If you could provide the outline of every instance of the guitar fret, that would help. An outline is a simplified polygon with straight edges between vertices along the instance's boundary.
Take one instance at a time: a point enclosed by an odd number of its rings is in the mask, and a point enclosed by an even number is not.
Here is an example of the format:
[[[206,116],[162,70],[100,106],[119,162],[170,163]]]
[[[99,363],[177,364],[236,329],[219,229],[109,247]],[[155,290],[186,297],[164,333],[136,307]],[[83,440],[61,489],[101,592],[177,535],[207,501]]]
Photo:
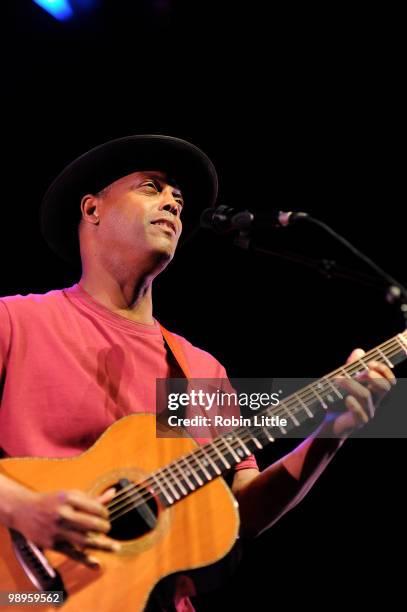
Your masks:
[[[407,345],[405,345],[406,340],[405,333],[397,335],[393,338],[394,344],[391,348],[391,356],[393,367],[401,362],[406,358],[407,354]],[[386,352],[390,352],[389,346],[386,350]]]
[[[322,384],[322,378],[316,385],[319,391],[322,398],[326,401],[332,404],[336,401],[332,394],[329,391],[329,386],[328,384],[327,386],[325,382],[326,387]]]
[[[207,459],[212,465],[215,474],[220,475],[222,474],[222,472],[217,465],[211,458],[209,453],[206,453],[204,448],[201,448],[201,450]]]
[[[219,456],[221,460],[227,469],[230,469],[231,467],[231,466],[225,457],[224,458],[220,451],[217,447],[216,444],[217,440],[215,440],[212,446],[215,450]]]
[[[209,462],[207,457],[203,450],[203,448],[199,448],[195,454],[197,456],[199,463],[203,465],[204,469],[208,470],[212,467]],[[211,476],[213,475],[209,472]]]
[[[203,464],[197,454],[195,454],[195,459],[198,463],[200,467],[201,471],[205,476],[208,481],[212,479],[212,475],[208,472]]]
[[[239,443],[242,447],[244,452],[245,452],[247,456],[250,456],[251,452],[250,451],[244,443],[239,436],[236,435],[236,438]]]
[[[359,358],[358,360],[363,366],[366,371],[369,371],[369,368],[363,359],[364,358]]]
[[[184,473],[186,472],[182,472],[179,465],[178,466],[178,462],[174,462],[172,465],[176,468],[179,473],[181,477],[180,483],[179,487],[180,487],[182,492],[185,497],[188,493],[184,486],[183,487],[182,480],[183,480],[187,481],[187,485],[188,485],[188,479],[186,474]],[[191,488],[190,486],[191,490],[194,490]]]
[[[267,439],[271,442],[273,442],[275,441],[273,437],[272,437],[264,425],[262,428],[265,434]],[[282,433],[284,433],[283,431]]]
[[[389,360],[385,354],[378,348],[377,350],[378,352],[381,356],[385,362],[388,366],[389,368],[393,369],[394,367],[393,363]]]
[[[202,480],[199,476],[196,470],[193,466],[191,461],[192,459],[196,461],[195,454],[191,455],[187,463],[192,475],[195,479],[198,486],[202,486],[204,484]]]
[[[328,405],[326,403],[316,390],[315,391],[314,385],[311,385],[310,390],[311,388],[312,393],[316,396],[323,409],[326,410],[328,409]]]
[[[236,454],[238,455],[240,461],[242,461],[247,454],[245,450],[239,446],[237,447],[235,447]],[[250,456],[250,451],[249,454]]]
[[[191,466],[188,460],[188,457],[182,457],[182,458],[178,460],[180,464],[180,470],[182,467],[182,472],[187,483],[187,484],[192,491],[196,489],[195,485],[192,481],[190,477],[192,475],[192,471]]]
[[[241,461],[241,457],[235,452],[233,448],[228,442],[225,436],[223,439],[223,443],[227,446],[230,453],[237,463]]]
[[[154,472],[151,476],[151,477],[161,491],[163,496],[165,497],[169,505],[171,505],[175,502],[174,501],[172,498],[168,493],[162,486],[159,480],[155,475]]]
[[[176,500],[179,500],[181,496],[172,484],[170,480],[165,476],[164,471],[165,470],[161,470],[161,475],[162,473],[165,482],[169,487],[172,493]],[[168,472],[170,476],[172,476],[171,472],[168,464],[166,467],[167,474]]]
[[[298,420],[296,418],[291,412],[288,408],[286,402],[284,402],[279,406],[283,408],[293,422],[295,426],[299,426],[300,424]],[[287,433],[286,432],[283,427],[282,429],[280,426],[280,430],[281,429],[283,434]]]
[[[180,480],[177,474],[178,473],[172,471],[172,468],[177,468],[177,463],[174,463],[167,465],[167,468],[175,483],[175,484],[181,492],[181,496],[186,496],[187,492],[182,482],[183,476],[181,472],[181,478]]]
[[[261,443],[255,436],[251,435],[251,439],[254,443],[258,450],[263,449],[263,445]]]
[[[326,377],[322,380],[326,380],[329,386],[333,389],[334,393],[338,396],[339,399],[343,400],[344,398],[342,394],[331,381],[329,378]]]
[[[310,418],[313,418],[314,416],[314,415],[304,400],[302,400],[302,399],[298,393],[297,393],[294,395],[295,397],[303,407],[305,411]]]

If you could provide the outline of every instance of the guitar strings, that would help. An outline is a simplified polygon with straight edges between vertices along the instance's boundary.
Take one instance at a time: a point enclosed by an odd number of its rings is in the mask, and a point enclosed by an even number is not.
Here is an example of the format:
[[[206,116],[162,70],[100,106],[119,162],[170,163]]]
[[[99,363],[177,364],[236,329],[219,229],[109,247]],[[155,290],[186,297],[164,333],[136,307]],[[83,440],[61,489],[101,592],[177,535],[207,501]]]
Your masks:
[[[142,499],[144,500],[153,498],[155,496],[150,493],[144,488],[140,488],[140,485],[148,486],[148,481],[144,481],[144,483],[141,483],[137,486],[131,485],[126,488],[121,490],[116,497],[120,501],[126,498],[129,499],[131,496],[130,504],[134,505],[135,501]],[[165,486],[172,485],[172,489],[176,491],[178,494],[178,498],[175,494],[176,501],[183,496],[182,487],[186,492],[186,488],[181,484],[181,488],[179,482],[179,477],[173,475],[167,467],[167,475],[156,473],[156,481],[160,476],[162,484],[163,482]],[[175,464],[170,465],[175,469],[181,460],[185,464],[188,469],[193,472],[194,470],[190,464],[186,463],[186,458],[192,458],[197,459],[195,455],[199,452],[199,459],[201,459],[205,462],[208,453],[202,450],[204,447],[199,448],[195,452],[184,457],[179,458]],[[240,437],[245,442],[249,442],[255,437],[252,433],[247,437],[248,432],[244,432]],[[128,495],[131,490],[135,491],[139,490],[143,495]],[[204,473],[198,459],[196,462],[195,468],[199,471],[200,470]],[[125,506],[116,507],[115,510],[116,511],[120,510],[121,508],[130,505],[126,502]],[[192,490],[200,486],[198,482],[196,486],[195,484],[191,489]],[[254,431],[261,431],[262,427],[257,427]],[[225,444],[224,439],[219,439],[219,442]],[[111,507],[117,506],[118,501],[111,505]],[[155,486],[151,478],[150,479],[151,486]],[[216,459],[216,453],[211,456]],[[226,450],[229,454],[230,450],[226,447]],[[180,489],[181,493],[177,492],[177,488]],[[295,412],[297,413],[301,410],[297,410]],[[181,472],[181,478],[184,476]],[[202,485],[204,483],[201,478]],[[188,483],[186,486],[189,487]],[[210,472],[207,470],[208,474]],[[208,448],[205,450],[209,450]],[[170,495],[167,496],[170,497]]]
[[[179,484],[177,480],[177,477],[173,477],[170,471],[167,470],[168,472],[167,478],[163,473],[162,476],[159,472],[155,474],[156,478],[161,478],[161,482],[165,484],[168,484],[168,476],[172,477],[171,482],[174,486],[179,488]],[[113,499],[117,498],[115,499],[123,498],[123,493],[127,492],[123,488]],[[378,353],[377,349],[374,349],[364,357],[370,358],[370,353]],[[137,486],[133,485],[131,485],[126,488],[127,490],[131,489],[137,490]],[[205,461],[206,457],[204,456],[208,453],[203,452],[201,455],[200,459],[202,459]],[[179,459],[178,458],[178,462],[184,460],[184,463],[187,457],[190,457],[190,454],[189,456],[183,457]],[[196,464],[196,469],[202,471],[202,467],[198,464],[197,466]],[[252,438],[251,434],[248,439],[247,437],[243,440],[248,442]],[[211,458],[215,458],[217,457],[216,450],[214,454],[213,452]],[[114,507],[119,502],[116,502],[107,507]],[[348,366],[350,365],[354,366],[355,364],[357,367],[357,362],[353,362],[352,364],[348,364]],[[141,484],[148,485],[148,484],[147,480],[143,483],[139,483]],[[295,410],[296,413],[298,413],[302,410],[298,409],[300,410]],[[298,407],[298,401],[294,402]],[[392,341],[389,341],[385,344],[390,344],[391,342]],[[193,466],[187,465],[187,467],[191,468]],[[177,467],[173,463],[172,467]],[[230,452],[228,448],[226,452]],[[341,368],[336,371],[339,371],[343,368]],[[219,441],[225,443],[223,442],[225,441],[221,440]],[[182,494],[178,496],[181,498]],[[194,452],[196,452],[201,449],[196,449],[198,450]],[[354,370],[356,368],[350,368]],[[257,429],[261,429],[259,426]],[[116,508],[117,511],[120,508]],[[150,497],[154,497],[152,496],[150,495]],[[398,349],[397,352],[399,352]],[[143,491],[143,489],[140,490]]]
[[[117,500],[113,503],[111,503],[106,507],[112,510],[111,522],[116,520],[131,510],[139,506],[156,497],[145,487],[156,488],[153,477],[149,477],[148,479],[136,485],[131,484],[119,491],[112,500]],[[193,479],[198,480],[193,475],[194,469],[191,465],[187,463],[187,459],[195,459],[196,462],[195,469],[204,473],[202,467],[196,459],[198,454],[200,460],[204,461],[204,466],[209,474],[212,468],[208,465],[207,458],[208,454],[214,463],[219,460],[219,455],[214,451],[209,447],[202,447],[185,456],[178,459],[172,464],[170,464],[171,468],[176,469],[177,464],[182,468],[188,467],[191,483]],[[178,494],[178,498],[173,494],[168,494],[168,498],[176,497],[175,502],[183,497],[182,490],[179,483],[179,479],[172,474],[167,467],[153,475],[160,485],[168,486],[170,480],[173,490],[177,492],[177,488],[182,492]],[[373,355],[378,354],[380,362],[387,362],[380,353],[379,349],[384,348],[388,354],[385,356],[389,358],[400,352],[400,345],[397,339],[392,339],[375,349],[373,349],[363,356],[363,360],[370,359]],[[360,370],[360,359],[338,369],[320,380],[320,382],[327,380],[337,372],[345,370],[349,373],[355,373]],[[287,399],[286,403],[290,400],[295,414],[303,413],[303,409],[295,399],[295,395],[301,396],[305,391],[315,383],[312,384]],[[244,443],[249,443],[255,436],[254,431],[258,431],[262,429],[261,427],[256,427],[252,434],[244,431],[240,437]],[[218,441],[226,446],[226,452],[230,454],[230,451],[222,438],[218,438]],[[315,397],[312,389],[309,394],[307,390],[308,397],[312,396],[315,404]],[[201,486],[198,482],[189,492]],[[189,485],[184,486],[181,481],[181,485],[186,492]],[[330,383],[324,382],[325,386],[330,390]],[[279,414],[287,414],[287,411],[283,409]],[[181,473],[181,478],[185,479],[185,475]],[[210,480],[221,474],[215,474]],[[320,393],[324,393],[323,389],[319,388]],[[387,352],[391,347],[391,353]],[[162,473],[165,469],[167,474]],[[124,504],[118,505],[125,500]],[[201,482],[206,481],[200,478]],[[128,508],[123,513],[124,508]],[[187,465],[181,465],[182,462]],[[233,449],[233,441],[231,443]],[[141,504],[136,503],[141,501]],[[393,348],[397,349],[395,352]]]

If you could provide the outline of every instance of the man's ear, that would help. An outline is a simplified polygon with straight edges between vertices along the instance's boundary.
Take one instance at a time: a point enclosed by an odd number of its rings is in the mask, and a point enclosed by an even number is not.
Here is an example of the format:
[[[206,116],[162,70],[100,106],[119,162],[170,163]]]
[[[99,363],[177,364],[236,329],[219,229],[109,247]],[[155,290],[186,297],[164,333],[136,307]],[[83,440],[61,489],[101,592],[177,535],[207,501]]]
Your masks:
[[[99,223],[99,214],[98,207],[99,201],[98,197],[90,194],[86,194],[81,201],[81,211],[82,219],[86,222],[92,223],[96,225]]]

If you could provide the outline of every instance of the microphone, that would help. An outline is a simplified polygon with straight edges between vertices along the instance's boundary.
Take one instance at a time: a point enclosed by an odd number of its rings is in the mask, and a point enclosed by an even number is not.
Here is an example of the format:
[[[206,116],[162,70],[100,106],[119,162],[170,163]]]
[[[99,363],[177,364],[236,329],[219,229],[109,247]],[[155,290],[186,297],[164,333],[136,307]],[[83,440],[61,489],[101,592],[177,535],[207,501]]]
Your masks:
[[[294,223],[300,219],[308,219],[308,214],[304,212],[270,210],[269,212],[254,213],[248,210],[239,210],[223,205],[214,208],[208,208],[203,211],[200,218],[200,226],[205,229],[209,229],[218,233],[222,234],[237,230],[248,230],[254,227],[266,229],[271,228],[285,227]]]

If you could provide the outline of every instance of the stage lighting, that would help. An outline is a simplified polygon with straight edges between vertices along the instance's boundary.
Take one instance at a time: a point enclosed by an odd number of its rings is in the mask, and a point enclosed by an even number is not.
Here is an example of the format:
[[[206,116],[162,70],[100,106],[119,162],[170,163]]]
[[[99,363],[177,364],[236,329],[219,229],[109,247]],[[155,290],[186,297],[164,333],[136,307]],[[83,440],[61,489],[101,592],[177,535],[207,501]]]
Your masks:
[[[99,0],[33,0],[35,4],[36,4],[42,8],[59,21],[65,21],[71,19],[75,16],[88,12],[98,4]]]
[[[63,21],[72,18],[73,14],[73,11],[68,0],[34,0],[34,3],[41,7],[58,20]]]

